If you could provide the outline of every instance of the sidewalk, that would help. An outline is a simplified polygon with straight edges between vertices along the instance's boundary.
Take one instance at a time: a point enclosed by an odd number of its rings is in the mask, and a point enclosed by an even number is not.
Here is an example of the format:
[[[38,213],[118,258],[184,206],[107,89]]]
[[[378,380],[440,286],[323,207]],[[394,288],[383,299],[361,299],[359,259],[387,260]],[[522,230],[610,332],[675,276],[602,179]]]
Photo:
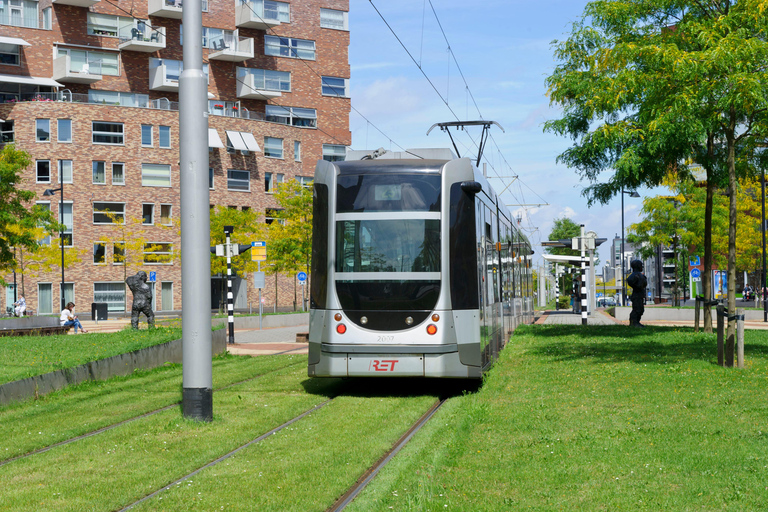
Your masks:
[[[536,321],[536,324],[553,325],[582,325],[582,320],[581,313],[574,313],[570,310],[551,310],[542,312],[542,316]],[[587,317],[587,325],[611,325],[619,323],[616,319],[601,310],[597,310]]]
[[[308,346],[307,342],[296,342],[296,333],[307,333],[309,328],[308,324],[295,326],[264,329],[236,329],[234,334],[235,344],[228,344],[228,350],[229,354],[254,356],[263,355],[271,355],[288,353],[293,354],[308,354]]]

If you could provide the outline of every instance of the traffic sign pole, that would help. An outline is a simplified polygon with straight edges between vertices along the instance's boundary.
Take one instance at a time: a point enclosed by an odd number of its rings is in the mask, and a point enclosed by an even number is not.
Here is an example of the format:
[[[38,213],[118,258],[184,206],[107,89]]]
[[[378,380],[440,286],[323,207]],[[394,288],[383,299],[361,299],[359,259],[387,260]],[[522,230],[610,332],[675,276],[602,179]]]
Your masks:
[[[231,235],[233,232],[233,226],[224,226],[224,230],[226,238],[227,275],[227,301],[229,336],[228,342],[231,344],[235,344],[234,333],[234,311],[232,287],[231,264],[231,255],[232,251],[231,242]]]

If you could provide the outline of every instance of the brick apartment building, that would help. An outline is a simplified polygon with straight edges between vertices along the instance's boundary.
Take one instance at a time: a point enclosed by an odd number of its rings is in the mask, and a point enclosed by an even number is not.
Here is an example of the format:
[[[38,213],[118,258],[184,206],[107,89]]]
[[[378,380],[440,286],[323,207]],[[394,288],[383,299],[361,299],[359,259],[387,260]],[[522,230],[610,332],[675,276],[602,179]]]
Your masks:
[[[147,245],[140,267],[147,272],[156,271],[155,310],[181,309],[181,271],[178,259],[162,263],[164,255],[180,251],[179,230],[171,228],[179,214],[179,150],[178,81],[182,66],[182,2],[178,0],[0,0],[0,137],[31,155],[33,163],[25,172],[25,189],[36,191],[38,204],[47,205],[66,226],[65,246],[81,251],[81,261],[65,267],[64,299],[74,301],[82,313],[94,302],[107,302],[111,313],[123,312],[126,297],[125,268],[120,261],[125,237],[105,212],[138,222]],[[277,205],[272,196],[276,183],[293,179],[311,182],[317,159],[342,159],[350,140],[349,123],[348,0],[203,0],[203,62],[209,80],[210,204],[264,212],[266,220]],[[61,268],[24,277],[25,299],[38,314],[59,313]],[[277,280],[279,307],[294,305],[294,276],[282,276]],[[251,280],[242,280],[235,307],[257,306],[257,293]],[[263,295],[267,309],[275,305],[275,279],[268,276]],[[4,307],[13,303],[13,286],[8,286],[1,298]],[[63,187],[63,206],[61,190],[44,197],[44,190]],[[56,235],[49,242],[59,246]]]

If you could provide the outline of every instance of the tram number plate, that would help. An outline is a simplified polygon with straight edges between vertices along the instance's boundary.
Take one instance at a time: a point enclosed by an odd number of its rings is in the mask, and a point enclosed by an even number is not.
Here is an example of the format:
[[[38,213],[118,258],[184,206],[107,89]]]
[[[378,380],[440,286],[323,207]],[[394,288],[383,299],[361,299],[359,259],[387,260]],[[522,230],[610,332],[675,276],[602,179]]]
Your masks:
[[[389,375],[423,375],[424,369],[423,357],[419,355],[408,356],[394,355],[374,355],[358,356],[350,355],[348,366],[348,372],[350,376],[373,375],[380,375],[384,376]]]

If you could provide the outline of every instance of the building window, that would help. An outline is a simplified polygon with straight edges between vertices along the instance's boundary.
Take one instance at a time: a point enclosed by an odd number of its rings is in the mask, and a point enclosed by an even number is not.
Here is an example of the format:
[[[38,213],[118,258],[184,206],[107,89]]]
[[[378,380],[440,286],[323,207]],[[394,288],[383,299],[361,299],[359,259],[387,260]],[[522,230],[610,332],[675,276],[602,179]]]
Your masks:
[[[330,161],[341,161],[345,160],[346,152],[346,147],[342,145],[323,144],[322,148],[323,152],[323,160]]]
[[[38,283],[38,315],[52,314],[53,310],[52,306],[53,304],[52,287],[51,283]]]
[[[123,123],[107,122],[98,122],[94,121],[92,124],[92,142],[95,144],[124,145],[124,127]]]
[[[64,229],[61,234],[64,236],[64,245],[68,247],[73,246],[73,202],[65,202],[59,204],[60,214],[59,222],[64,225]]]
[[[227,170],[227,188],[231,191],[241,191],[250,192],[250,171],[244,170]]]
[[[252,17],[259,18],[266,20],[277,21],[281,23],[290,23],[290,3],[270,0],[241,0],[243,4],[248,3],[247,8],[253,13]]]
[[[154,224],[154,204],[150,204],[144,203],[142,206],[142,224],[149,225]]]
[[[20,65],[20,45],[4,43],[0,43],[0,64],[10,65],[14,65],[16,66]]]
[[[93,202],[93,224],[123,224],[125,221],[125,203],[105,202]]]
[[[50,119],[36,119],[36,142],[50,142]]]
[[[125,259],[125,242],[115,242],[113,245],[113,265],[124,265]]]
[[[57,138],[58,142],[72,143],[72,123],[71,119],[58,119]]]
[[[315,60],[315,41],[292,38],[265,35],[265,55],[294,58],[298,58],[306,60]]]
[[[294,159],[297,163],[301,161],[301,142],[299,141],[294,141]]]
[[[300,176],[296,176],[296,182],[297,180],[300,184],[300,185],[306,188],[311,188],[313,183],[313,178],[311,177]]]
[[[173,243],[144,243],[143,263],[148,264],[172,264],[173,252]]]
[[[36,183],[51,183],[50,166],[50,160],[36,160]]]
[[[171,148],[171,128],[168,126],[159,126],[159,148]]]
[[[284,174],[269,173],[265,173],[265,193],[273,193],[278,189],[279,184],[283,183],[284,179]]]
[[[106,163],[103,161],[93,161],[92,166],[93,184],[106,184]]]
[[[348,13],[344,11],[322,8],[320,10],[320,26],[323,28],[327,28],[348,31]]]
[[[142,186],[165,187],[171,187],[171,169],[170,165],[164,164],[142,164]]]
[[[28,28],[38,28],[38,0],[6,0],[0,3],[0,24]]]
[[[214,170],[211,166],[209,169],[209,188],[210,190],[214,190]]]
[[[59,47],[57,50],[57,58],[62,56],[69,55],[69,73],[76,73],[117,76],[119,75],[119,53],[115,52],[102,52],[81,50]]]
[[[36,202],[36,205],[41,209],[50,212],[51,208],[50,200],[45,202]],[[39,241],[39,245],[50,245],[51,241],[50,235],[49,234]]]
[[[283,159],[283,139],[270,137],[264,137],[264,157],[278,158]]]
[[[112,165],[112,185],[125,185],[125,174],[124,169],[125,163],[113,162]]]
[[[274,209],[268,208],[265,212],[265,223],[269,225],[276,221],[281,224],[285,224],[285,220],[279,218],[280,212],[283,210],[279,209]]]
[[[93,264],[106,264],[106,242],[95,242],[93,245]]]
[[[58,183],[73,183],[73,164],[72,160],[58,160]]]
[[[42,9],[42,28],[48,30],[52,30],[52,10],[51,6],[46,8]]]
[[[291,92],[291,76],[290,72],[279,71],[238,67],[237,72],[238,80],[246,84],[256,90],[263,90],[281,92]]]
[[[173,282],[161,282],[161,299],[160,310],[164,311],[168,311],[173,310]]]
[[[0,144],[13,143],[15,139],[14,132],[14,120],[7,120],[0,123]]]
[[[266,121],[301,127],[308,127],[315,128],[317,125],[317,118],[316,109],[301,108],[295,107],[286,107],[275,105],[266,105],[265,109]]]
[[[151,147],[153,143],[153,132],[152,125],[148,125],[142,124],[141,127],[141,145],[144,147]]]
[[[94,286],[93,298],[96,303],[106,303],[108,311],[120,312],[125,310],[126,298],[126,286],[124,282],[105,282],[100,283],[96,282]]]
[[[105,37],[119,37],[126,40],[132,39],[132,29],[145,24],[144,20],[136,20],[132,18],[91,12],[87,12],[87,31],[88,35],[95,35]]]
[[[160,216],[161,216],[160,220],[160,224],[165,225],[172,225],[172,205],[168,204],[161,204]]]
[[[348,79],[342,78],[323,76],[321,81],[322,85],[322,94],[326,96],[341,97],[349,97]]]

